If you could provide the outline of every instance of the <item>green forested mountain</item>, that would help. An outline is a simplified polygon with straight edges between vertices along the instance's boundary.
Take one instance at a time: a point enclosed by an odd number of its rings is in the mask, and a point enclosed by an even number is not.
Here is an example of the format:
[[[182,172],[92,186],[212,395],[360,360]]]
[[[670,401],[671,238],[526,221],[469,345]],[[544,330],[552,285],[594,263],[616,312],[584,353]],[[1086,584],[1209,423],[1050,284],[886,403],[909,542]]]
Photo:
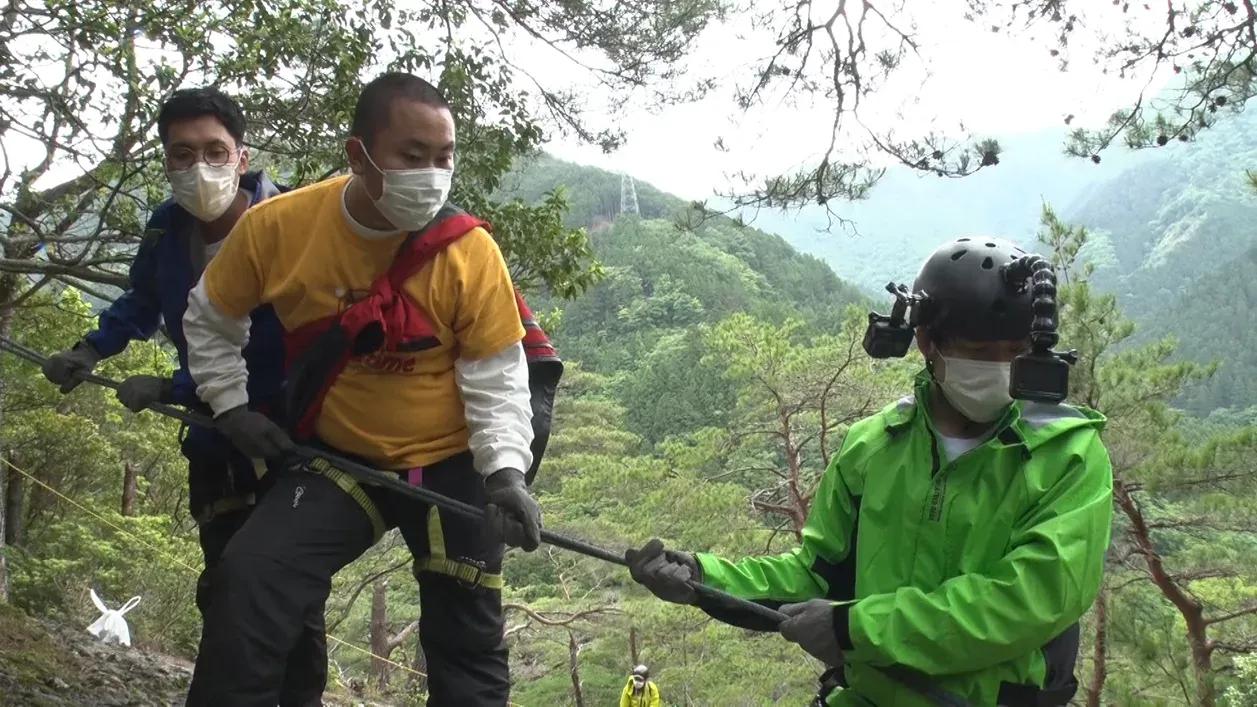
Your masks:
[[[1163,311],[1150,313],[1144,317],[1146,338],[1168,335],[1177,337],[1180,355],[1196,360],[1217,362],[1218,370],[1212,378],[1190,389],[1182,400],[1187,408],[1204,415],[1218,408],[1244,409],[1257,406],[1257,311],[1257,242],[1246,251],[1219,263],[1216,271],[1203,273],[1171,296]]]
[[[641,217],[616,218],[621,200],[621,175],[540,156],[521,165],[505,180],[507,195],[534,201],[560,186],[570,201],[569,225],[588,227],[595,254],[606,271],[603,280],[580,298],[564,304],[542,294],[532,301],[538,311],[560,308],[554,334],[564,356],[581,362],[586,369],[612,375],[628,398],[626,413],[631,428],[651,441],[722,421],[731,403],[715,367],[703,363],[704,351],[692,331],[742,312],[774,323],[796,317],[817,332],[838,332],[843,322],[843,307],[867,299],[857,288],[839,279],[823,261],[797,252],[781,238],[723,217],[697,218],[684,201],[639,182],[636,187]],[[657,375],[639,375],[647,367]]]
[[[1091,229],[1093,249],[1088,258],[1097,265],[1096,283],[1118,295],[1137,319],[1157,317],[1201,275],[1216,276],[1224,266],[1248,251],[1257,238],[1257,200],[1245,172],[1257,166],[1257,118],[1251,112],[1232,117],[1191,143],[1169,145],[1153,159],[1089,190],[1084,197],[1062,212],[1067,221]]]
[[[1257,333],[1252,306],[1257,302],[1253,282],[1257,275],[1257,198],[1246,172],[1257,165],[1257,117],[1250,112],[1231,118],[1193,143],[1176,145],[1153,160],[1089,191],[1087,196],[1066,212],[1067,221],[1090,228],[1092,241],[1084,255],[1096,265],[1095,286],[1114,293],[1139,327],[1135,341],[1145,343],[1171,334],[1179,339],[1181,356],[1221,364],[1214,378],[1189,390],[1181,402],[1201,415],[1217,408],[1245,408],[1257,402]]]

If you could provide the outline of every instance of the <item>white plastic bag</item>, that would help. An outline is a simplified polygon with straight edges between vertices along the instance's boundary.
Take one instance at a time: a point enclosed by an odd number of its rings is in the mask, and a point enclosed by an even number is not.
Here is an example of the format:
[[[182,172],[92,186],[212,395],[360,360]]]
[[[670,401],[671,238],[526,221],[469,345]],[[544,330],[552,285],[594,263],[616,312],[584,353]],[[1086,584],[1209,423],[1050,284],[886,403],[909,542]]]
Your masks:
[[[129,628],[123,616],[140,602],[141,596],[134,596],[129,600],[118,610],[109,610],[93,589],[88,589],[93,602],[102,615],[92,624],[86,630],[106,643],[115,643],[130,647],[130,639]]]

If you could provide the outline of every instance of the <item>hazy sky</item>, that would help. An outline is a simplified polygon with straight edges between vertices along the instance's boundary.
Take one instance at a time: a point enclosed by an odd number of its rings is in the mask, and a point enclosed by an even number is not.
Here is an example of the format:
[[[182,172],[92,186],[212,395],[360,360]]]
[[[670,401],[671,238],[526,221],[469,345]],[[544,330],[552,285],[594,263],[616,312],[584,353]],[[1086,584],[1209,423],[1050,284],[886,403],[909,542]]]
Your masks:
[[[619,124],[627,133],[626,147],[608,155],[569,136],[554,135],[546,149],[559,157],[630,174],[683,197],[702,199],[735,184],[728,176],[738,171],[762,174],[785,171],[811,163],[828,143],[833,111],[824,101],[811,103],[805,95],[794,101],[778,100],[742,113],[732,99],[734,87],[752,80],[758,60],[772,53],[774,33],[753,27],[750,15],[742,11],[705,31],[688,63],[691,77],[715,77],[720,86],[701,101],[656,109],[645,103],[629,103],[612,115],[596,107],[606,104],[587,72],[553,51],[521,38],[507,46],[511,60],[552,87],[569,87],[590,95],[594,125]],[[860,114],[866,125],[882,130],[892,126],[901,137],[935,128],[952,132],[962,120],[973,133],[1002,137],[1057,128],[1064,139],[1064,115],[1076,114],[1074,125],[1100,125],[1118,106],[1130,104],[1149,77],[1125,80],[1103,75],[1091,59],[1092,48],[1077,43],[1097,30],[1120,27],[1120,15],[1106,2],[1096,1],[1072,49],[1071,71],[1061,73],[1046,41],[1036,41],[1023,34],[991,33],[989,21],[974,23],[963,20],[966,0],[900,0],[904,9],[892,15],[902,27],[914,27],[924,61],[909,60],[888,84],[867,99]],[[43,155],[35,142],[9,134],[5,145],[16,169],[31,164]],[[44,187],[72,176],[79,170],[68,160],[59,164],[40,182]],[[492,39],[469,22],[460,38],[465,46],[475,46]],[[816,13],[829,14],[837,0],[815,0]],[[889,14],[896,2],[885,0],[877,5]],[[848,126],[856,138],[861,133],[854,121]],[[769,3],[741,0],[762,9]],[[147,59],[155,59],[157,53],[146,47]],[[725,150],[715,148],[716,139],[723,139]]]
[[[904,12],[916,26],[924,63],[910,62],[862,111],[862,119],[870,126],[892,126],[902,135],[935,127],[951,131],[962,121],[973,133],[1001,137],[1058,128],[1064,141],[1066,114],[1077,115],[1073,125],[1101,125],[1116,108],[1131,103],[1148,81],[1148,76],[1126,79],[1103,75],[1092,58],[1094,48],[1079,44],[1084,34],[1119,29],[1121,20],[1106,2],[1095,2],[1095,15],[1085,19],[1089,27],[1072,46],[1070,71],[1061,72],[1045,38],[990,32],[991,22],[974,23],[963,20],[964,0],[912,1]],[[546,148],[559,157],[628,173],[686,198],[704,198],[732,183],[726,176],[740,170],[756,172],[783,170],[809,163],[827,144],[832,111],[827,104],[789,105],[779,102],[742,113],[731,99],[731,84],[753,77],[754,60],[771,50],[770,35],[751,29],[745,16],[708,30],[700,40],[693,74],[716,75],[724,86],[700,102],[654,110],[628,105],[619,123],[627,132],[627,146],[612,154],[559,135]],[[536,60],[561,72],[543,52]],[[714,148],[716,138],[723,137],[727,151]]]

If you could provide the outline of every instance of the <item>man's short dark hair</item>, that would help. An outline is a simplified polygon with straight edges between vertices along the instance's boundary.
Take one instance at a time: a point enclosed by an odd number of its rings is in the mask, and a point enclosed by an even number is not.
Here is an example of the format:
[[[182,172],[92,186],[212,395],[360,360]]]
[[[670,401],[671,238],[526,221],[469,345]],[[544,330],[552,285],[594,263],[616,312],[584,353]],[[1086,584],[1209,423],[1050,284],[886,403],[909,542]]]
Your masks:
[[[198,118],[204,116],[213,116],[225,127],[239,145],[243,144],[246,127],[246,121],[242,110],[237,102],[214,87],[203,87],[177,90],[163,104],[157,118],[159,136],[164,146],[168,142],[170,125],[177,121]]]
[[[381,75],[369,82],[362,90],[356,104],[350,134],[361,139],[366,143],[370,143],[377,133],[387,127],[391,106],[395,100],[404,99],[416,101],[433,107],[449,109],[449,104],[441,91],[428,82],[412,74],[401,72],[389,72]]]

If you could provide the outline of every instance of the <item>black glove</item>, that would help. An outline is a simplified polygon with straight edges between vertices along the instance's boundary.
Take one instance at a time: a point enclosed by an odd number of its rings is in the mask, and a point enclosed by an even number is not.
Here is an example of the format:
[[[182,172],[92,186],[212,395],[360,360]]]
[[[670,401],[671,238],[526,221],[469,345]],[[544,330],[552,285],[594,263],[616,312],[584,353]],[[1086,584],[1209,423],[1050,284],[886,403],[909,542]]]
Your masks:
[[[52,355],[43,363],[42,370],[46,378],[53,383],[60,386],[60,393],[67,394],[83,382],[81,375],[90,373],[102,358],[91,345],[85,341],[81,341],[70,350]]]
[[[528,491],[523,471],[511,468],[503,468],[488,476],[485,480],[487,503],[485,511],[485,525],[495,539],[508,545],[531,552],[540,545],[541,511],[538,504]]]
[[[660,539],[651,539],[641,550],[626,550],[625,557],[633,579],[647,588],[660,599],[679,604],[696,604],[698,595],[688,582],[701,582],[701,570],[693,554],[667,550]]]
[[[281,457],[293,450],[294,444],[288,435],[277,425],[263,414],[249,410],[243,405],[224,412],[215,419],[216,425],[240,452],[252,459],[271,459]]]
[[[137,413],[158,402],[170,402],[173,394],[173,382],[168,378],[145,375],[136,375],[125,379],[120,385],[116,393],[118,400],[131,411]]]
[[[787,640],[797,644],[814,657],[832,667],[841,667],[844,661],[834,621],[834,603],[824,599],[813,599],[806,602],[782,605],[779,610],[789,618],[779,626],[780,633]]]

